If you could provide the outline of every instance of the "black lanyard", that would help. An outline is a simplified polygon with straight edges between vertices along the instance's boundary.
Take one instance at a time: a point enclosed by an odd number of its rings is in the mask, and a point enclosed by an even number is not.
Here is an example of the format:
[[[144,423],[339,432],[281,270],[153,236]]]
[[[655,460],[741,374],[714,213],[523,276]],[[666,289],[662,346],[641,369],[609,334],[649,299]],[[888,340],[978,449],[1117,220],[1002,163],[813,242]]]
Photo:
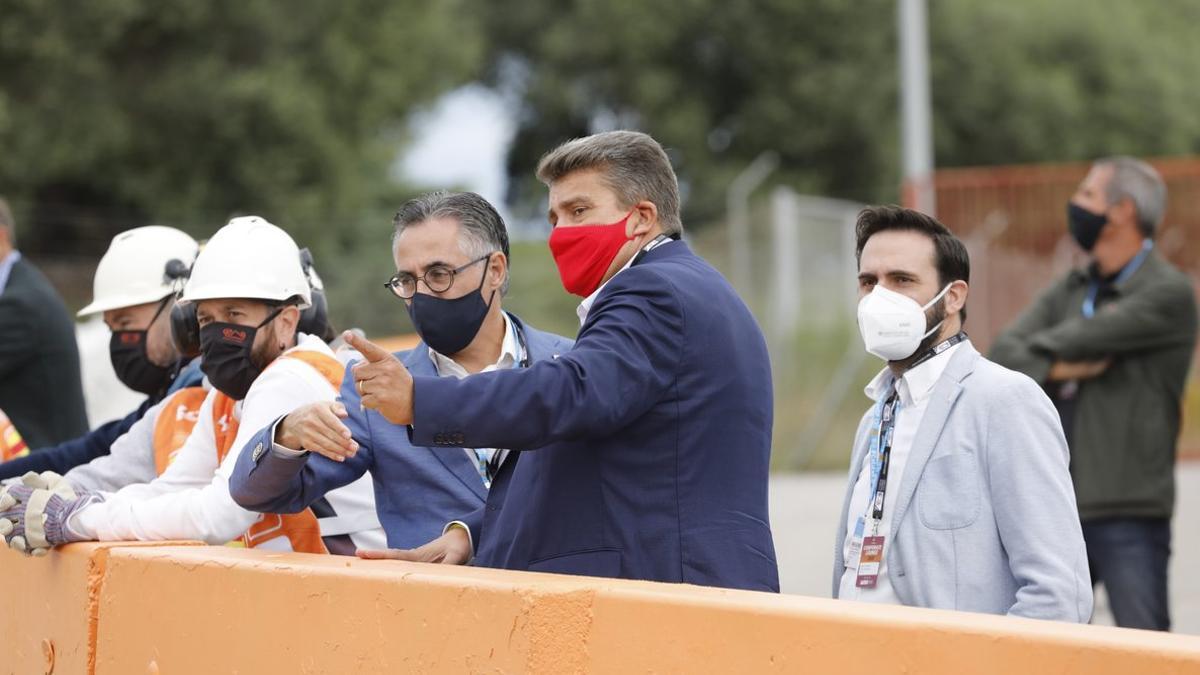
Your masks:
[[[637,265],[646,254],[658,247],[672,240],[678,240],[678,235],[674,234],[670,235],[665,234],[661,234],[656,236],[653,240],[642,248],[632,259],[630,263],[630,267]]]
[[[873,496],[872,517],[876,524],[882,521],[890,462],[890,454],[898,401],[898,393],[893,382],[892,392],[883,406],[879,433],[880,451],[880,469]],[[908,371],[968,339],[966,332],[961,331],[955,335],[933,347],[910,365]]]
[[[924,354],[914,361],[908,366],[907,370],[911,370],[938,355],[944,352],[955,345],[968,339],[968,335],[963,331],[960,332],[929,349]]]
[[[885,403],[882,412],[879,441],[881,445],[880,452],[880,471],[876,482],[872,508],[872,520],[877,524],[882,521],[890,462],[890,452],[892,444],[892,435],[896,418],[895,411],[898,401],[898,392],[894,389]]]

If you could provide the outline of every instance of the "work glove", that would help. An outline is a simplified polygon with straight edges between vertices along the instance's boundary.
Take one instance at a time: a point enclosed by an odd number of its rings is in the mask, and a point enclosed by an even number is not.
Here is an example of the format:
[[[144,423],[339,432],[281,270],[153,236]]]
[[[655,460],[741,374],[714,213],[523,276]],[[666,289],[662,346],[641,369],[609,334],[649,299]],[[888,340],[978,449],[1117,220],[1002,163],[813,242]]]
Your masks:
[[[37,474],[30,472],[23,477],[20,484],[7,486],[0,491],[0,535],[12,549],[34,556],[45,556],[52,547],[71,542],[86,540],[86,536],[71,529],[68,522],[73,515],[89,505],[103,501],[102,495],[90,491],[78,495],[67,480],[52,472]]]
[[[71,483],[62,476],[52,471],[37,473],[31,471],[26,473],[19,479],[19,483],[35,489],[46,489],[57,493],[65,497],[73,499],[78,496]]]

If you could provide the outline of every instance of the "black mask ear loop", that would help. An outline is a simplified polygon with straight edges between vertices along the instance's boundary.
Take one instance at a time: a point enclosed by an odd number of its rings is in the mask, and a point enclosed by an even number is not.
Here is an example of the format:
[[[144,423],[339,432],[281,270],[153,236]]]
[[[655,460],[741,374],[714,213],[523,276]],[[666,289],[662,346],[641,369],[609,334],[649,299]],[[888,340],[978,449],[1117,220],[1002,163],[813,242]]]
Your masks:
[[[144,348],[146,359],[152,363],[148,350],[149,348],[149,331],[152,330],[155,323],[175,297],[174,292],[163,298],[156,312],[147,328],[146,337]],[[185,360],[181,357],[175,359],[173,363],[169,368],[168,382],[167,387],[169,389],[171,383],[173,383],[181,371]],[[168,333],[170,328],[168,325]]]
[[[480,283],[476,291],[481,294],[482,289],[486,281],[488,271],[490,267],[490,259],[493,253],[489,253],[484,260],[484,268]],[[492,294],[486,302],[486,306],[489,312],[496,293],[499,289],[493,289]]]
[[[269,313],[267,317],[262,320],[259,324],[255,326],[255,331],[259,330],[271,322],[280,315],[287,305],[278,305],[273,312]],[[251,358],[254,359],[253,347],[251,347]],[[262,369],[265,369],[267,364],[262,364]],[[282,355],[282,351],[286,351],[286,347],[280,352]]]
[[[286,305],[280,305],[272,312],[261,322],[255,326],[256,330],[261,328],[266,325],[272,321],[282,312]]]

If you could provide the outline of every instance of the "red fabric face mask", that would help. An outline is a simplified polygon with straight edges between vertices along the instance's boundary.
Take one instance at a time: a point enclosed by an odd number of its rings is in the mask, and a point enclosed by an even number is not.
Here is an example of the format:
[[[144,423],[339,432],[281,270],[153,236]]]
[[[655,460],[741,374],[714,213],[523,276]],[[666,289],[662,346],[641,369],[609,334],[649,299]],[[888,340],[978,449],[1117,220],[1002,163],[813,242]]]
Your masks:
[[[622,246],[634,238],[626,236],[626,223],[634,211],[617,222],[605,225],[588,225],[555,227],[552,231],[548,242],[564,287],[569,293],[585,298],[596,291],[605,273]]]

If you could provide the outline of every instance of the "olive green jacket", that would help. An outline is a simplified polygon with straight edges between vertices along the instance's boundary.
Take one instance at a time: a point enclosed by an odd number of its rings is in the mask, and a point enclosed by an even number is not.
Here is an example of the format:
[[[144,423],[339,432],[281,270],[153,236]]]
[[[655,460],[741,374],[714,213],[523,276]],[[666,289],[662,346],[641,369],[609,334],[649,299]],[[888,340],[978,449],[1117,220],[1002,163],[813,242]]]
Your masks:
[[[1086,269],[1075,269],[1046,290],[995,340],[989,359],[1023,373],[1044,384],[1054,360],[1079,361],[1112,358],[1112,363],[1100,376],[1080,382],[1074,401],[1071,440],[1071,466],[1080,516],[1084,520],[1108,517],[1171,517],[1174,504],[1174,469],[1181,418],[1181,402],[1197,336],[1197,308],[1191,279],[1153,252],[1137,270],[1098,299],[1093,317],[1087,318],[1081,313],[1090,278]]]

